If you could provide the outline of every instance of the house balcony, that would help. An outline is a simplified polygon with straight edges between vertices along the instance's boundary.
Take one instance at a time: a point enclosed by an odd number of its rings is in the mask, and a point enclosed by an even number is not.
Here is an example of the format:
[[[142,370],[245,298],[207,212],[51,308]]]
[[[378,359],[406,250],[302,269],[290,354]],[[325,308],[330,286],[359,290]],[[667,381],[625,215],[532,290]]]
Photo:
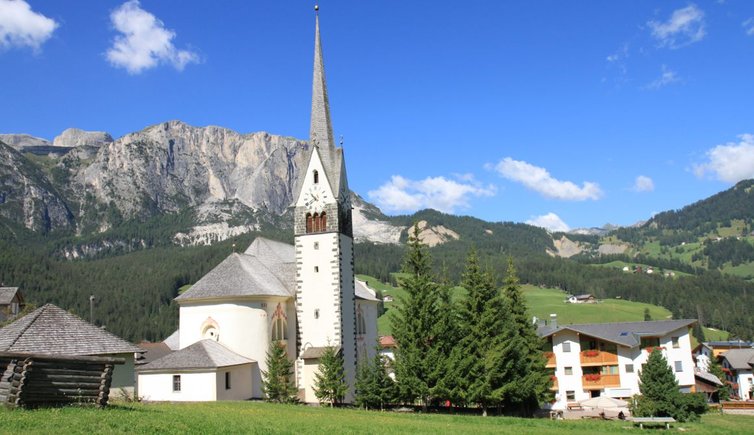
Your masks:
[[[620,387],[620,375],[617,374],[613,375],[589,374],[582,376],[582,384],[584,389],[587,390],[602,389],[608,387]]]
[[[549,368],[555,368],[556,366],[556,357],[554,353],[555,352],[544,352],[544,355],[547,361],[546,363],[546,367]]]
[[[558,389],[558,381],[557,377],[553,375],[552,377],[551,375],[551,385],[550,390],[557,391]]]
[[[580,363],[582,367],[587,366],[618,365],[618,358],[617,354],[611,352],[596,350],[586,350],[581,352],[580,353]]]

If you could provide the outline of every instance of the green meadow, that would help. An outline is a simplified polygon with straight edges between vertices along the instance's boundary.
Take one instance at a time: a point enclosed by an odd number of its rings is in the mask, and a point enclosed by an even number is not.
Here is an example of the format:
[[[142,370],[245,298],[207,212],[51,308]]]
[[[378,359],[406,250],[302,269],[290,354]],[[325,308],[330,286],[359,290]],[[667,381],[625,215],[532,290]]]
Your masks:
[[[576,420],[566,421],[459,415],[386,412],[295,405],[282,405],[257,402],[213,402],[209,403],[114,404],[105,409],[73,407],[31,410],[16,410],[0,409],[0,433],[17,434],[93,434],[127,433],[194,434],[293,433],[320,434],[381,434],[400,433],[423,434],[507,433],[528,434],[584,434],[642,432],[627,421]],[[723,434],[750,433],[754,423],[754,416],[708,414],[703,417],[701,423],[676,423],[672,429],[701,434]]]

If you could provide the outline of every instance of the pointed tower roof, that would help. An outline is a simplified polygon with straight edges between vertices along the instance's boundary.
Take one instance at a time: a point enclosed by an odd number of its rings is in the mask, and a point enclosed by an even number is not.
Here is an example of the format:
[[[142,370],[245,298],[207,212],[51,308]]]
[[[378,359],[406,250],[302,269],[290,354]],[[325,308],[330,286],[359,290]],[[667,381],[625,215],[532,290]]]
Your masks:
[[[312,145],[312,153],[316,147],[326,171],[326,177],[335,196],[339,195],[342,161],[343,156],[342,150],[335,147],[329,104],[320,33],[318,7],[315,7],[316,14],[315,23],[315,41],[312,94],[312,102],[310,132],[310,145]]]

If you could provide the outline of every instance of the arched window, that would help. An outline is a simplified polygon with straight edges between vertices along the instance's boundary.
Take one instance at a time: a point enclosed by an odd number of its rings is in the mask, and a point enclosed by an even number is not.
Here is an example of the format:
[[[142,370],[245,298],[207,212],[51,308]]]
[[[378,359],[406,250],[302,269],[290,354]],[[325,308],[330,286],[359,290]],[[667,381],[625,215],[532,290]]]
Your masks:
[[[357,335],[364,335],[366,332],[366,326],[364,316],[360,305],[357,309],[357,332],[356,330]]]
[[[314,184],[318,184],[319,182],[319,177],[318,172],[319,171],[315,170],[313,172],[313,180]]]
[[[313,221],[311,213],[307,213],[306,216],[306,233],[311,233],[313,230]]]
[[[327,227],[327,217],[325,212],[322,212],[321,216],[320,214],[320,218],[319,231],[326,231]]]
[[[287,327],[286,316],[284,312],[280,303],[278,303],[275,313],[273,314],[271,328],[271,339],[274,341],[287,340]]]
[[[319,215],[318,213],[314,213],[313,218],[313,232],[319,232],[320,230],[320,222]]]
[[[201,333],[202,339],[209,339],[219,341],[219,325],[215,320],[210,317],[208,317],[203,323],[201,327]]]

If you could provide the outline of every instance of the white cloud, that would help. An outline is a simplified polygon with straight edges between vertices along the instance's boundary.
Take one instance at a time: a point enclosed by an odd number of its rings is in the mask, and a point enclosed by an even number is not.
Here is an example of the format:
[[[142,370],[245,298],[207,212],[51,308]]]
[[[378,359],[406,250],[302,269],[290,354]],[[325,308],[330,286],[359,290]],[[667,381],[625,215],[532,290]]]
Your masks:
[[[668,85],[678,82],[679,80],[677,73],[669,69],[666,65],[662,65],[660,78],[659,77],[650,83],[645,87],[648,89],[659,89]]]
[[[695,5],[692,4],[688,6],[674,11],[667,21],[662,22],[651,20],[647,24],[651,30],[653,37],[658,41],[659,45],[673,49],[682,47],[702,40],[706,34],[704,12]]]
[[[58,26],[57,22],[39,13],[33,11],[28,3],[23,0],[0,0],[0,49],[14,47],[22,47],[27,46],[37,51],[43,43],[49,39],[54,31]]]
[[[754,135],[750,134],[744,134],[739,136],[740,141],[719,145],[706,152],[708,162],[694,166],[694,171],[697,176],[702,177],[707,173],[713,173],[717,179],[727,182],[734,183],[746,179],[754,178]]]
[[[566,232],[570,230],[570,228],[559,216],[551,212],[544,215],[536,217],[532,219],[526,221],[527,224],[544,228],[552,232]]]
[[[493,168],[502,176],[510,180],[518,182],[530,189],[535,191],[547,197],[564,200],[585,200],[589,199],[596,200],[602,197],[602,192],[598,184],[591,182],[584,182],[581,187],[570,181],[561,181],[552,177],[546,169],[535,166],[523,161],[519,161],[506,157]]]
[[[643,175],[639,175],[636,179],[632,190],[636,192],[650,192],[654,190],[654,184],[653,180],[649,177]]]
[[[418,181],[410,180],[398,175],[393,175],[390,180],[375,190],[368,192],[368,196],[383,210],[389,212],[410,212],[426,208],[432,208],[444,212],[451,213],[458,208],[469,208],[469,197],[491,196],[495,194],[496,189],[492,186],[482,186],[472,180],[467,176],[462,177],[464,182],[460,182],[440,177],[430,177]]]
[[[122,34],[116,36],[112,46],[108,50],[106,54],[108,60],[113,66],[125,68],[130,74],[137,74],[143,71],[154,67],[161,63],[166,63],[181,71],[188,63],[195,63],[199,61],[199,56],[194,52],[187,50],[179,50],[173,45],[172,41],[176,35],[174,31],[166,28],[163,22],[152,14],[142,9],[138,0],[131,0],[126,2],[112,12],[110,16],[114,28]]]
[[[742,25],[745,29],[746,34],[750,36],[754,36],[754,17],[751,17],[742,23]]]

